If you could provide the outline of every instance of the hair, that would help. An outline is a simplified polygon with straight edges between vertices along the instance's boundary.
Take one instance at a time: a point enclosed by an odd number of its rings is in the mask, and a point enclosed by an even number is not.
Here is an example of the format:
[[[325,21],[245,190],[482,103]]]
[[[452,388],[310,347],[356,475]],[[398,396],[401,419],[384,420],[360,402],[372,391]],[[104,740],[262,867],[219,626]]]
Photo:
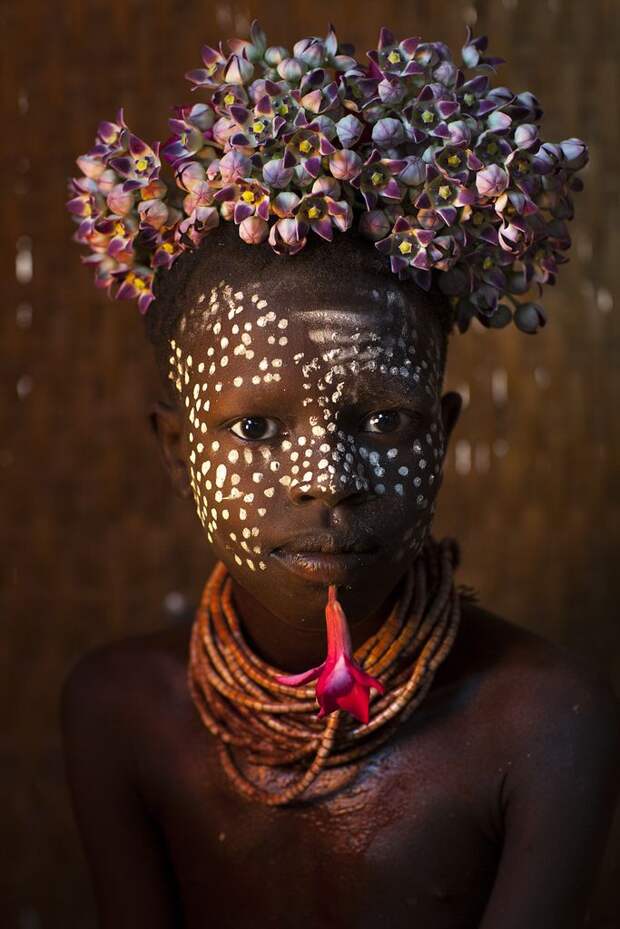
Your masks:
[[[256,246],[243,242],[234,223],[226,221],[207,234],[198,248],[182,253],[176,260],[171,269],[158,271],[154,284],[155,298],[144,317],[147,336],[153,347],[156,361],[169,400],[175,404],[177,399],[169,378],[169,342],[177,334],[179,322],[188,309],[197,304],[199,295],[225,278],[241,284],[249,280],[259,280],[277,272],[292,284],[300,279],[312,284],[312,293],[322,287],[333,289],[334,280],[346,281],[353,274],[374,275],[398,287],[416,309],[426,311],[429,318],[435,320],[435,326],[440,342],[442,368],[445,368],[449,338],[454,326],[454,310],[449,298],[438,289],[435,276],[430,291],[424,291],[411,280],[400,281],[392,271],[388,260],[378,252],[373,243],[353,227],[344,233],[336,232],[334,241],[330,244],[311,232],[305,247],[293,256],[277,255],[267,243]]]

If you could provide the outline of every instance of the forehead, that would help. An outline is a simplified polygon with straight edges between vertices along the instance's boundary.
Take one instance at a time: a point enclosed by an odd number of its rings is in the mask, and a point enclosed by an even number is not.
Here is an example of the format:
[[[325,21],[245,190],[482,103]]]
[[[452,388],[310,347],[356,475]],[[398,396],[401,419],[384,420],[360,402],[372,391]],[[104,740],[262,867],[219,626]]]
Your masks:
[[[432,327],[417,308],[408,303],[398,288],[369,286],[362,281],[352,282],[343,301],[341,286],[333,292],[284,292],[283,288],[269,287],[259,281],[236,287],[227,280],[222,281],[200,294],[183,315],[179,325],[171,376],[180,391],[178,364],[181,354],[200,367],[200,373],[220,378],[215,388],[222,391],[230,380],[232,387],[246,387],[281,382],[285,371],[287,383],[295,382],[297,370],[304,381],[315,380],[329,373],[347,379],[377,376],[410,380],[411,386],[424,382],[437,388],[441,372],[439,344]]]

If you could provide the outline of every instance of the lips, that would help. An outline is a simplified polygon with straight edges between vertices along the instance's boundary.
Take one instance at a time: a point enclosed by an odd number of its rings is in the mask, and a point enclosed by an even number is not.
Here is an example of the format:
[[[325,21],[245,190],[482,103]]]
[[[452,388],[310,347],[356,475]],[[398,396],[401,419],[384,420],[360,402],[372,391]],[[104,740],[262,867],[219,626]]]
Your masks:
[[[327,532],[317,532],[297,536],[289,540],[283,545],[273,550],[272,556],[290,571],[313,583],[343,585],[351,582],[376,561],[380,554],[380,546],[377,540],[372,537],[361,538],[357,535]]]
[[[379,548],[379,541],[374,536],[366,536],[362,537],[358,534],[322,531],[301,534],[293,537],[273,551],[293,554],[320,553],[330,555],[369,553]]]

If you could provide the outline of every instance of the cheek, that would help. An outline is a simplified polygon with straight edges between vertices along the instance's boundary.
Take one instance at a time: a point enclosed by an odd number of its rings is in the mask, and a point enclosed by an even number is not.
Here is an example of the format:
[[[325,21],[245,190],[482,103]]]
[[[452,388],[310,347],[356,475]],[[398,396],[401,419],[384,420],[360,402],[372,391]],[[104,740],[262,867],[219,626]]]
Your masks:
[[[203,450],[197,475],[203,473],[204,477],[193,484],[197,513],[210,541],[225,561],[233,560],[236,565],[254,572],[266,569],[263,554],[262,538],[268,513],[270,499],[275,495],[275,487],[269,465],[259,451],[213,440],[208,443]]]

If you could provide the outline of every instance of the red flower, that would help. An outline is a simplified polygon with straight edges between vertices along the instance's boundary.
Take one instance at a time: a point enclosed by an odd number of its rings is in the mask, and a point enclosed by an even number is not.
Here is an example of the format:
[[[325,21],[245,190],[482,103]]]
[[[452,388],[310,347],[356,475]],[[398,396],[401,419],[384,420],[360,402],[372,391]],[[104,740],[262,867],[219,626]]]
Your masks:
[[[316,697],[320,707],[318,718],[328,715],[338,709],[344,709],[366,725],[369,719],[369,689],[373,688],[380,693],[384,693],[384,686],[376,679],[365,673],[352,657],[351,639],[345,614],[336,597],[336,587],[330,584],[326,612],[328,651],[327,658],[321,665],[299,674],[287,676],[279,675],[275,678],[279,683],[291,686],[300,686],[317,678]]]

